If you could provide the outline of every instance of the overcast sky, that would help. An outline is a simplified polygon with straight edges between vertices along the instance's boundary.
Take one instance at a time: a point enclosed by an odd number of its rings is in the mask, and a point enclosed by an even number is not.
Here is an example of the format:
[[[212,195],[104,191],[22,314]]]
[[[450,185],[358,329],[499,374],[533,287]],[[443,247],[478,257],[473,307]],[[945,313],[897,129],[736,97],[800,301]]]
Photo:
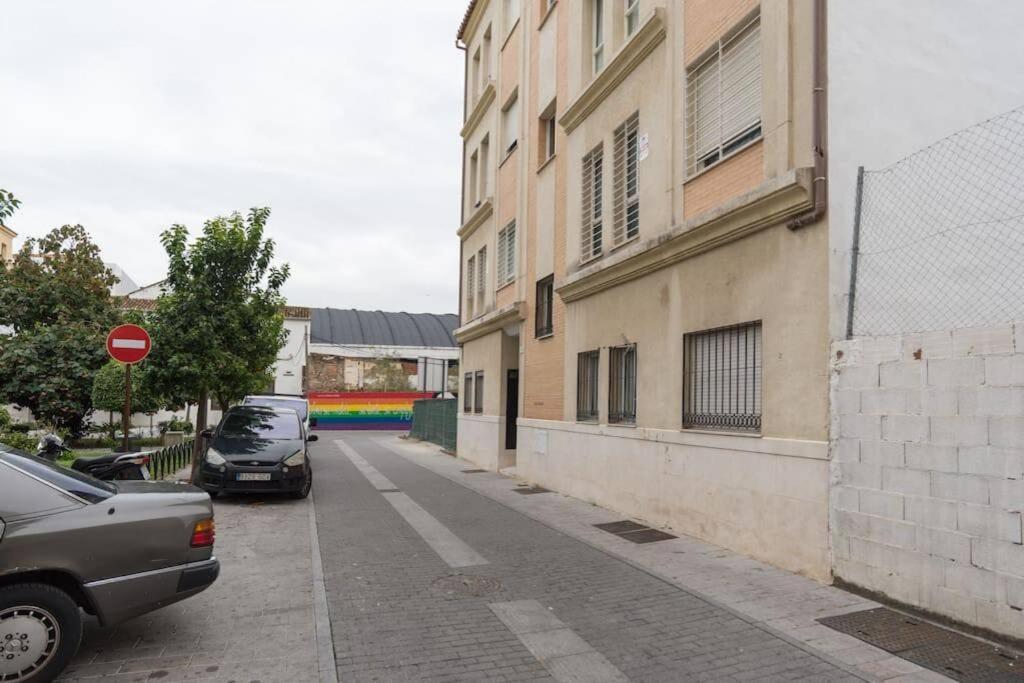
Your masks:
[[[277,242],[279,259],[291,264],[293,274],[285,290],[290,304],[442,313],[457,311],[458,224],[462,56],[453,39],[468,0],[392,0],[384,3],[347,0],[182,0],[158,3],[135,0],[34,0],[4,3],[0,67],[0,184],[24,202],[9,225],[22,236],[39,235],[63,223],[83,223],[103,250],[104,259],[119,264],[139,285],[162,278],[166,264],[157,235],[174,222],[198,231],[205,218],[260,205],[271,206],[270,236]]]

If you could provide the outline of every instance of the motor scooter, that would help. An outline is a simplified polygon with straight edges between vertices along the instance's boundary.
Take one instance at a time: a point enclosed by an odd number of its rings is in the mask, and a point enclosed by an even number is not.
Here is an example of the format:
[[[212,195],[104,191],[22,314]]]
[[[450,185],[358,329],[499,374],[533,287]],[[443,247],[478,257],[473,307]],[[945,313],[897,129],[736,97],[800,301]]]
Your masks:
[[[72,462],[71,469],[81,472],[102,480],[147,480],[151,479],[148,467],[150,460],[149,454],[138,453],[112,454],[89,458],[78,458]],[[45,434],[37,444],[37,456],[54,462],[63,454],[72,451],[63,442],[61,438],[54,434]]]

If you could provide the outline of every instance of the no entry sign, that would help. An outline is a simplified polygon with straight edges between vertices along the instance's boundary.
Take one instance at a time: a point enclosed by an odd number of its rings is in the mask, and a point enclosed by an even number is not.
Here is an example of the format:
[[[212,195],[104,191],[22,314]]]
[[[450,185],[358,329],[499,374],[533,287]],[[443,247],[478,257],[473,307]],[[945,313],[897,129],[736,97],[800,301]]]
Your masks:
[[[108,335],[106,346],[110,356],[121,363],[130,364],[138,363],[149,354],[152,344],[150,336],[142,327],[131,324],[125,324],[114,328]]]

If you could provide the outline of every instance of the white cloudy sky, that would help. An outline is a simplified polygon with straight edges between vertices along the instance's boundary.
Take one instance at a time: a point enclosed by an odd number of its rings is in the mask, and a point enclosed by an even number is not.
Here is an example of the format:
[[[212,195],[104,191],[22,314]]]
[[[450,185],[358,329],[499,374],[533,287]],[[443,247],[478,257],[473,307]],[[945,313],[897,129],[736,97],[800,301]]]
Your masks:
[[[62,223],[83,223],[100,245],[106,260],[118,263],[140,284],[162,278],[165,263],[157,235],[173,222],[198,230],[204,218],[258,205],[272,206],[270,234],[277,242],[279,257],[293,266],[285,294],[293,304],[452,313],[457,307],[459,169],[462,57],[453,38],[468,0],[239,0],[152,2],[133,0],[34,0],[3,3],[3,36],[0,47],[0,187],[14,192],[24,204],[9,224],[22,235],[38,235]]]

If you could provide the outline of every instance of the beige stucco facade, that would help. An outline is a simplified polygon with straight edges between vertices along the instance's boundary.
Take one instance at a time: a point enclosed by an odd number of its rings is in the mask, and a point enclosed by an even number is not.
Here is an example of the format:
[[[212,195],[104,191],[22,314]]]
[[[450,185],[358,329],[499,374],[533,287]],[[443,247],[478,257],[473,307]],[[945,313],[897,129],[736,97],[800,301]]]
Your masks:
[[[0,223],[0,260],[5,262],[11,260],[14,254],[13,241],[17,235],[14,231]]]
[[[462,239],[462,371],[485,374],[483,403],[460,413],[458,454],[489,470],[514,465],[518,476],[663,527],[691,534],[822,580],[830,577],[828,539],[828,232],[823,219],[795,230],[787,222],[812,210],[814,4],[772,0],[642,1],[631,19],[626,0],[604,0],[600,27],[604,42],[599,61],[595,51],[595,2],[523,0],[512,32],[505,31],[502,2],[474,1],[460,36],[467,49],[467,74],[489,29],[495,66],[490,102],[474,106],[473,83],[467,83],[467,123],[462,132],[467,170],[475,153],[479,175],[480,140],[505,140],[503,111],[513,94],[518,98],[519,138],[511,155],[491,144],[488,185],[496,190],[477,208],[466,170]],[[752,322],[761,323],[759,430],[743,433],[683,428],[684,335]],[[719,160],[695,171],[687,131],[692,110],[687,81],[718,46],[753,24],[758,30],[759,127],[737,149],[722,150]],[[636,114],[639,229],[617,241],[617,129]],[[610,348],[635,344],[635,411],[628,424],[609,424]],[[585,252],[583,196],[594,196],[582,169],[584,156],[603,148],[601,253]],[[599,351],[596,419],[578,421],[578,353]],[[516,220],[515,280],[502,286],[494,279],[499,230]],[[489,264],[483,305],[466,300],[467,264],[486,244]],[[538,281],[555,278],[550,330],[537,330]],[[546,120],[556,120],[553,153],[549,159]],[[514,427],[517,439],[512,449],[506,433]]]

